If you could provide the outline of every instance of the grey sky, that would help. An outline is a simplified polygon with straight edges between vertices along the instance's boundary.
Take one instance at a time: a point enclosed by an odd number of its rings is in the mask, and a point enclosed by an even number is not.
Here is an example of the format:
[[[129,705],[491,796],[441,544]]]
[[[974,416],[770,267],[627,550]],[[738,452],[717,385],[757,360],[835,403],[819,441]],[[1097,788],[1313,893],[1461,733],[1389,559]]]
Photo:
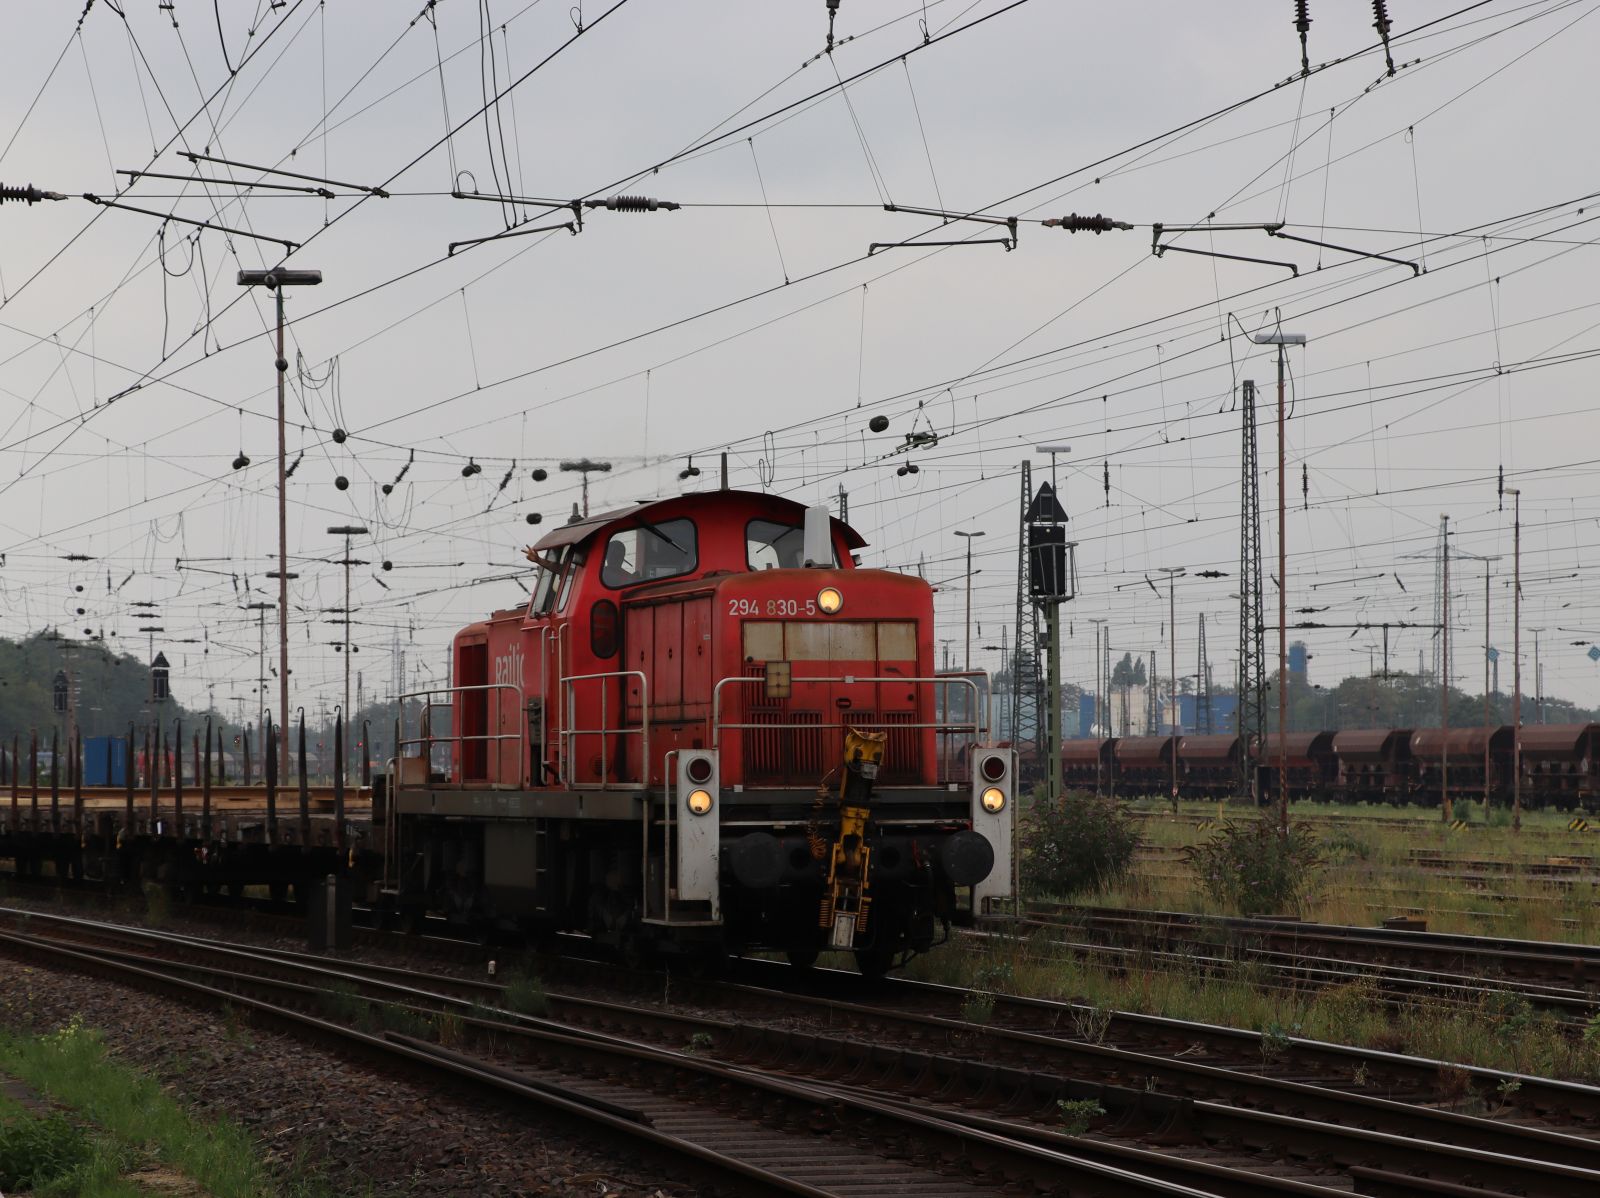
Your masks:
[[[843,0],[831,66],[823,3],[584,3],[585,32],[482,117],[403,170],[445,134],[439,60],[453,124],[575,34],[569,3],[492,2],[494,74],[479,47],[481,6],[443,0],[434,30],[415,4],[176,2],[177,27],[152,4],[93,7],[74,38],[81,4],[14,2],[0,56],[0,180],[110,197],[116,168],[190,173],[180,148],[393,190],[391,199],[295,197],[142,179],[123,202],[306,244],[290,261],[324,270],[326,285],[290,296],[293,343],[308,365],[292,396],[290,550],[298,559],[297,702],[334,701],[343,674],[322,609],[342,602],[332,524],[363,520],[378,536],[357,554],[396,567],[357,571],[358,640],[369,693],[389,688],[391,639],[436,671],[455,627],[523,596],[510,574],[534,510],[559,523],[577,496],[555,461],[582,454],[614,460],[594,506],[673,492],[689,452],[712,487],[716,451],[729,448],[735,483],[815,500],[845,488],[871,563],[923,569],[940,582],[941,637],[961,638],[960,528],[981,528],[973,602],[988,645],[1013,610],[1017,461],[1041,439],[1072,443],[1061,467],[1085,591],[1069,612],[1066,676],[1092,679],[1090,616],[1110,616],[1116,649],[1167,654],[1166,603],[1139,580],[1164,564],[1230,572],[1179,583],[1178,667],[1192,673],[1201,610],[1218,680],[1233,672],[1239,500],[1235,379],[1254,378],[1269,406],[1274,362],[1242,336],[1281,320],[1311,342],[1290,355],[1290,605],[1327,622],[1431,621],[1438,516],[1450,512],[1462,552],[1501,556],[1490,590],[1509,689],[1511,504],[1500,510],[1496,474],[1523,488],[1524,627],[1544,627],[1546,691],[1600,703],[1600,670],[1573,641],[1600,638],[1592,558],[1600,536],[1594,387],[1600,304],[1593,282],[1597,140],[1582,92],[1600,52],[1599,3],[1390,3],[1396,36],[1392,80],[1375,50],[1302,80],[1290,3],[928,3],[930,33],[994,19],[922,49],[920,2]],[[157,258],[159,219],[72,202],[0,209],[0,543],[6,631],[97,628],[146,648],[131,601],[157,600],[183,697],[248,695],[256,670],[256,629],[238,605],[262,587],[276,545],[267,296],[238,291],[233,272],[277,260],[274,243],[169,225]],[[671,164],[626,189],[686,203],[680,212],[587,214],[584,231],[518,236],[446,257],[448,243],[504,231],[500,204],[450,199],[453,163],[461,189],[561,198],[603,193],[662,159],[883,61],[885,70]],[[864,253],[870,241],[997,236],[992,227],[883,212],[883,201],[1024,218],[1100,212],[1140,227],[1097,237],[1022,224],[1019,245]],[[1427,273],[1242,231],[1185,236],[1178,245],[1297,263],[1287,269],[1151,250],[1151,222],[1193,223],[1213,214],[1418,262]],[[1456,679],[1482,685],[1482,564],[1457,566]],[[1373,46],[1370,6],[1313,4],[1313,65]],[[1318,682],[1366,670],[1371,633],[1308,634]],[[1277,91],[1184,134],[1125,150],[1279,83]],[[222,44],[239,75],[154,163],[151,157],[228,77]],[[912,427],[933,427],[937,447],[889,455]],[[1413,667],[1427,633],[1396,635],[1396,661]],[[1262,466],[1274,465],[1273,408],[1262,406]],[[1273,572],[1277,519],[1269,501],[1265,543]],[[891,431],[862,435],[880,411]]]

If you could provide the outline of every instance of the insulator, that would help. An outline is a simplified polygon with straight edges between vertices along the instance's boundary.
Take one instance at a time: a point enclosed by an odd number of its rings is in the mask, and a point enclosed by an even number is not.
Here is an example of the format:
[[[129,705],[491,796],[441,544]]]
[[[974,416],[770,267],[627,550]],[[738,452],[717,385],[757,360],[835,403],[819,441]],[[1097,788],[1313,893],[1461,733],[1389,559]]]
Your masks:
[[[235,471],[250,466],[250,458],[241,451],[237,457],[232,461],[232,467]]]
[[[335,443],[342,444],[347,440],[348,434],[343,428],[335,428],[332,433],[332,438]]]
[[[889,421],[887,417],[882,415],[876,415],[869,420],[869,429],[875,433],[880,433],[886,431],[889,426]]]
[[[1309,14],[1309,0],[1296,0],[1295,7],[1296,12],[1295,25],[1296,29],[1303,34],[1308,32],[1311,21]]]
[[[1046,227],[1059,227],[1068,232],[1073,233],[1081,231],[1099,233],[1117,230],[1131,230],[1134,225],[1097,214],[1092,216],[1073,213],[1065,217],[1043,222]]]
[[[83,592],[84,588],[82,584],[76,584],[75,587],[75,591],[79,593]]]
[[[901,465],[896,472],[897,476],[903,477],[908,473],[906,465]]]
[[[543,468],[535,468],[531,473],[532,480],[536,482],[542,482],[548,479],[548,471]]]
[[[350,484],[348,478],[342,475],[337,475],[335,481],[336,490],[343,491],[348,489]]]
[[[57,192],[40,190],[31,184],[7,186],[0,184],[0,204],[9,201],[25,201],[30,206],[42,200],[65,200],[66,196]]]
[[[86,609],[82,607],[78,607],[76,610],[76,614],[82,615],[86,614]]]
[[[1374,27],[1381,37],[1387,38],[1391,29],[1391,22],[1387,12],[1387,5],[1386,0],[1373,0],[1373,9],[1375,18]]]
[[[662,200],[652,197],[636,195],[619,195],[608,197],[602,201],[587,201],[587,207],[602,206],[609,210],[623,212],[638,212],[662,210],[678,210],[681,205],[677,202]]]
[[[529,512],[525,518],[527,523],[531,525],[538,525],[542,520],[542,514],[535,512]]]

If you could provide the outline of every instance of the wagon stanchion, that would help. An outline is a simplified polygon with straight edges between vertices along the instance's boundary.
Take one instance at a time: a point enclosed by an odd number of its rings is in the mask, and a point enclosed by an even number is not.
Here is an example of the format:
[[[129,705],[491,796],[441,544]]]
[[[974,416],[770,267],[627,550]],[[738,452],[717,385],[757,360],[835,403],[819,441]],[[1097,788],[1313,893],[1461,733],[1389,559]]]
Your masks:
[[[53,728],[51,739],[51,756],[49,776],[50,794],[50,829],[53,834],[60,832],[59,752],[59,732]]]
[[[172,778],[174,807],[173,834],[180,844],[184,837],[183,814],[183,761],[181,727],[181,720],[176,720],[174,724],[172,747]]]
[[[361,746],[362,751],[361,762],[361,788],[370,790],[372,779],[370,751],[370,720],[363,720],[361,724],[362,729]]]
[[[283,731],[271,722],[270,713],[267,718],[263,748],[263,760],[265,776],[266,800],[266,843],[274,846],[278,839],[277,795],[278,780],[278,754],[276,750],[276,741]]]
[[[306,752],[305,712],[303,706],[298,709],[298,774],[299,796],[299,835],[302,846],[308,846],[311,840],[309,798]]]
[[[20,736],[14,734],[11,755],[10,781],[11,803],[11,811],[10,830],[13,836],[18,835],[20,828],[20,768]]]
[[[335,706],[333,799],[334,803],[334,844],[340,855],[339,872],[343,872],[343,855],[346,848],[345,821],[345,790],[344,715],[342,710]]]
[[[201,827],[201,837],[203,845],[209,845],[212,833],[211,807],[212,789],[212,744],[213,730],[208,716],[204,736],[204,754],[203,767],[200,773],[202,810]],[[219,757],[221,749],[220,742],[222,730],[218,729],[217,733]]]
[[[124,835],[131,838],[135,830],[135,811],[136,761],[134,743],[135,726],[130,721],[124,754],[124,780],[125,792]]]
[[[38,766],[38,734],[36,729],[30,731],[30,764],[29,773],[30,795],[30,833],[37,833],[39,825],[39,789]]]
[[[71,756],[71,766],[73,797],[73,830],[81,840],[84,834],[84,817],[85,813],[83,789],[84,759],[84,745],[81,731],[74,732]]]
[[[154,837],[157,833],[159,822],[159,795],[161,740],[159,724],[146,733],[146,780],[149,786],[149,822],[148,833]]]

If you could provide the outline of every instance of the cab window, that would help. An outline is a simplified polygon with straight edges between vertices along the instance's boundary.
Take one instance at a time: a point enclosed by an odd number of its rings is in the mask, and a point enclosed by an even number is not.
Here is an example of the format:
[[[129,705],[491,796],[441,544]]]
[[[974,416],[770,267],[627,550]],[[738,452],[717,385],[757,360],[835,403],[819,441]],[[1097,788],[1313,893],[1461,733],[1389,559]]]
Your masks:
[[[753,571],[800,568],[804,566],[804,531],[802,526],[786,524],[762,519],[749,521],[746,531],[748,568]],[[833,558],[832,565],[837,566],[837,548],[830,543],[830,550]]]
[[[570,579],[576,573],[573,546],[560,546],[537,559],[538,572],[532,591],[528,613],[530,617],[546,615],[555,609],[558,597],[565,587],[570,587]]]
[[[681,518],[652,523],[641,523],[614,533],[606,542],[600,576],[606,586],[619,589],[645,582],[661,580],[693,572],[697,564],[697,533],[693,521]]]

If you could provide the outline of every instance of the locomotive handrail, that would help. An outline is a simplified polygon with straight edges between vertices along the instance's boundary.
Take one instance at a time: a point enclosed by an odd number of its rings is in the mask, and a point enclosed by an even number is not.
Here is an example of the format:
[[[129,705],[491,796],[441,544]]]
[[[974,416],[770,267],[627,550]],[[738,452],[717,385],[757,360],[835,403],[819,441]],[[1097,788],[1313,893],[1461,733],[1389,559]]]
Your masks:
[[[608,735],[639,735],[641,739],[641,786],[648,785],[650,762],[649,748],[650,738],[648,679],[642,670],[623,670],[560,677],[560,683],[563,689],[565,716],[561,733],[563,782],[572,788],[597,786],[602,788],[608,786],[606,740]],[[639,680],[641,721],[638,727],[610,727],[608,722],[607,679],[635,678]],[[599,735],[601,742],[600,760],[601,766],[600,781],[596,783],[580,783],[572,776],[577,737]],[[601,727],[596,729],[575,728],[575,683],[596,680],[600,683]]]
[[[435,735],[432,716],[435,709],[449,709],[454,712],[455,702],[434,702],[434,696],[453,696],[479,692],[494,692],[493,721],[486,717],[485,726],[503,727],[502,692],[513,691],[518,711],[521,703],[521,688],[508,682],[445,687],[436,687],[401,695],[399,701],[401,712],[407,700],[419,700],[422,705],[419,717],[419,734],[414,737],[397,737],[396,757],[404,759],[406,747],[421,747],[420,757],[431,772],[432,750],[436,744],[453,744],[459,747],[467,743],[511,741],[516,743],[522,739],[522,732],[466,734],[454,729],[449,734]],[[396,792],[404,787],[404,765],[396,771]],[[499,784],[506,785],[503,778]]]
[[[867,721],[864,726],[870,727],[877,724],[897,729],[932,730],[948,734],[969,731],[978,739],[983,726],[977,718],[979,691],[972,679],[948,677],[925,677],[844,675],[839,677],[825,676],[792,676],[792,684],[809,683],[837,683],[851,685],[858,683],[941,684],[961,683],[972,689],[974,718],[971,722],[953,723],[942,722],[892,723],[885,721]],[[847,724],[824,724],[724,723],[721,719],[722,688],[729,683],[765,683],[762,676],[733,675],[721,679],[714,685],[710,728],[712,749],[719,749],[721,730],[765,730],[845,728]]]

